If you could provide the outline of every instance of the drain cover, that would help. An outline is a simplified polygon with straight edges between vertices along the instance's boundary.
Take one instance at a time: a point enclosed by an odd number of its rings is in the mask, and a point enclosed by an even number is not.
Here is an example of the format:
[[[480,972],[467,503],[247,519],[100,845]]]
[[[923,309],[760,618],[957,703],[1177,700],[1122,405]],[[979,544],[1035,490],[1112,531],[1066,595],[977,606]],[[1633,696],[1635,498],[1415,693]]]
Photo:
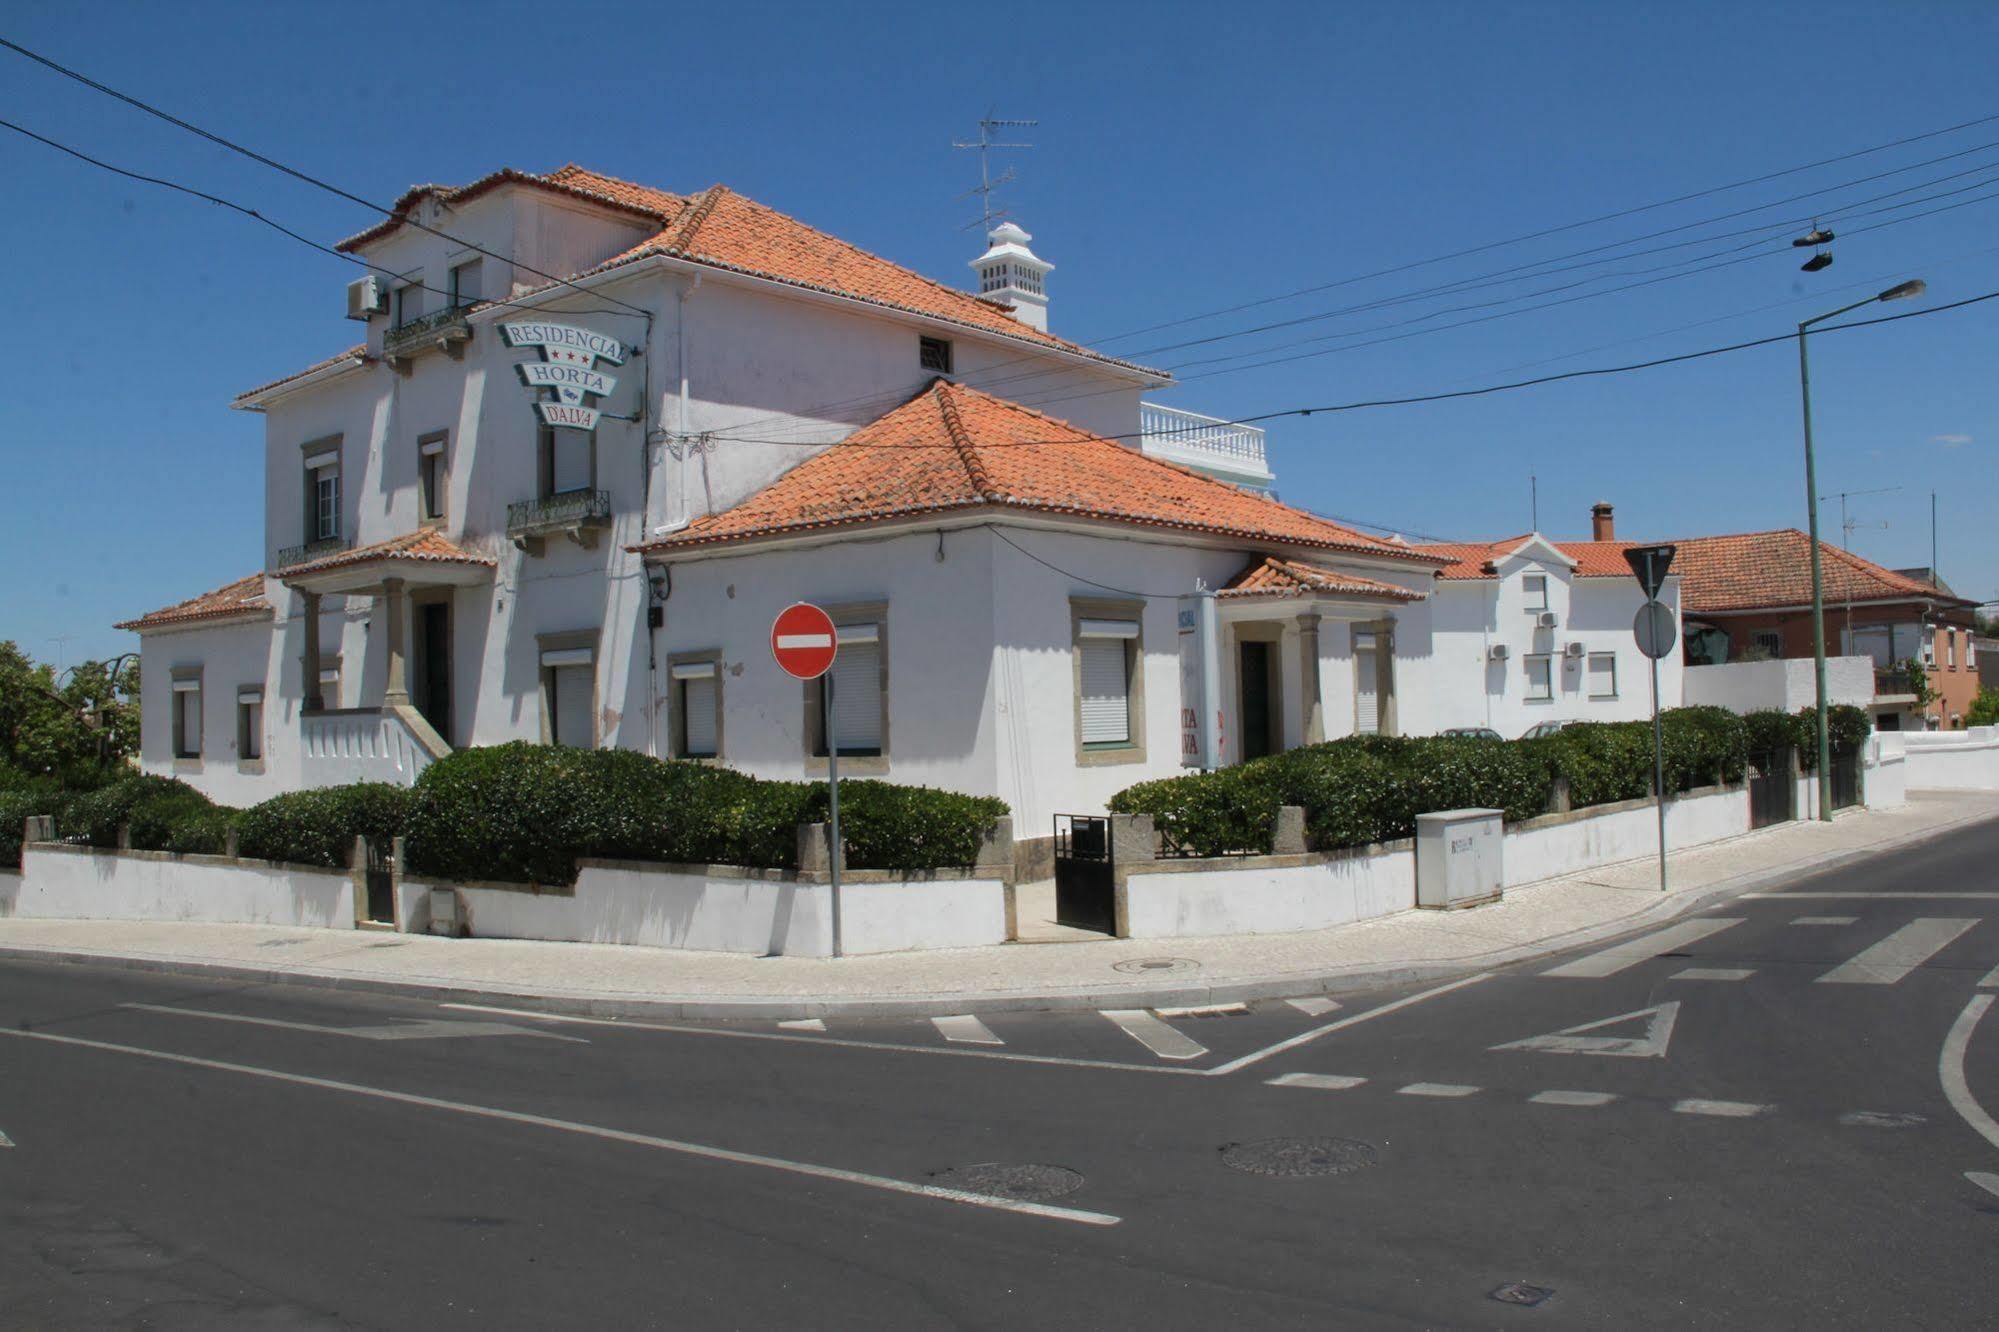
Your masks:
[[[1373,1145],[1358,1140],[1330,1137],[1274,1138],[1225,1146],[1221,1152],[1223,1163],[1231,1168],[1250,1173],[1276,1177],[1305,1177],[1350,1173],[1378,1163],[1378,1151]]]
[[[1082,1186],[1085,1178],[1078,1172],[1056,1165],[983,1163],[934,1172],[931,1177],[936,1185],[966,1192],[1018,1201],[1043,1202],[1070,1194]]]
[[[1857,1111],[1841,1114],[1838,1121],[1841,1125],[1889,1129],[1916,1127],[1927,1122],[1926,1118],[1919,1114],[1899,1112]]]
[[[1150,959],[1130,959],[1112,964],[1114,970],[1128,974],[1183,974],[1198,971],[1200,964],[1190,959],[1178,958],[1154,958]]]
[[[1507,1283],[1490,1292],[1489,1298],[1500,1302],[1531,1307],[1536,1306],[1545,1301],[1555,1293],[1554,1289],[1523,1283]]]

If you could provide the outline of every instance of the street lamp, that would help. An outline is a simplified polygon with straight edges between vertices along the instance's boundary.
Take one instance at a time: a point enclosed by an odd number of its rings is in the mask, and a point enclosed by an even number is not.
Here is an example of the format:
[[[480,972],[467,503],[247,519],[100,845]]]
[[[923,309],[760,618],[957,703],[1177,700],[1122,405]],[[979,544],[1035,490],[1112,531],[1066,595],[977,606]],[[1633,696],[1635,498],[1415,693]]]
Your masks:
[[[1878,301],[1892,301],[1920,296],[1927,289],[1924,279],[1911,279],[1868,298],[1799,323],[1798,330],[1809,534],[1816,699],[1816,738],[1818,766],[1819,819],[1829,821],[1833,818],[1832,804],[1824,614],[1824,599],[1812,428],[1807,329],[1814,325]]]

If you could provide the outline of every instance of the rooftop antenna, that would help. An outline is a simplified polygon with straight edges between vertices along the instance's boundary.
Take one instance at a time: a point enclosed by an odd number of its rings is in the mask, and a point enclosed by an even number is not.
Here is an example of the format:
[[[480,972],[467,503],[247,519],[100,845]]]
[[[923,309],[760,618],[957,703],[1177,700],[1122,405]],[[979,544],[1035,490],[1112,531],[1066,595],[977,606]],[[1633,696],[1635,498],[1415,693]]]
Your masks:
[[[989,231],[993,224],[1007,216],[1007,210],[994,206],[994,192],[1015,180],[1016,174],[1010,166],[995,176],[990,169],[990,152],[997,149],[1017,150],[1034,148],[1031,143],[1002,141],[995,135],[1008,129],[1036,127],[1038,120],[997,118],[990,112],[979,120],[980,134],[976,141],[952,140],[953,149],[976,150],[979,156],[981,184],[959,195],[960,199],[979,196],[982,216],[974,222],[967,223],[963,230],[976,226]]]
[[[1538,477],[1530,472],[1530,510],[1531,516],[1530,531],[1539,532],[1538,517]]]
[[[1852,492],[1839,492],[1835,495],[1820,496],[1821,503],[1837,498],[1840,504],[1842,539],[1842,549],[1851,551],[1851,537],[1854,530],[1863,527],[1887,529],[1888,523],[1864,523],[1848,517],[1847,503],[1848,497],[1898,492],[1905,487],[1896,486]]]

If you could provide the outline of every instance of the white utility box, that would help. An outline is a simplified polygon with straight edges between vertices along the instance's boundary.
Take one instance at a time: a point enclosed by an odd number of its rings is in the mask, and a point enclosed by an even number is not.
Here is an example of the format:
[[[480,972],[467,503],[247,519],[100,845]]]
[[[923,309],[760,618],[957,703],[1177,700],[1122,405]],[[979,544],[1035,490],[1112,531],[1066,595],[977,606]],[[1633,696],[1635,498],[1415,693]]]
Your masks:
[[[1432,909],[1447,909],[1471,906],[1500,899],[1503,881],[1503,812],[1490,809],[1464,809],[1421,814],[1416,817],[1415,857],[1418,907]]]

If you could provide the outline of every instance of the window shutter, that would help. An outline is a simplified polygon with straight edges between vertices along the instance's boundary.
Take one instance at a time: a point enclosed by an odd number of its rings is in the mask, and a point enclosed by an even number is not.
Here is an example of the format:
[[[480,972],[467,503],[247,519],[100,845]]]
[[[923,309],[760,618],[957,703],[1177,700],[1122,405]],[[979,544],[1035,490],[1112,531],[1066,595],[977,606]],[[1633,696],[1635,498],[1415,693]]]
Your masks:
[[[843,625],[843,634],[831,672],[834,684],[834,734],[842,753],[870,752],[879,753],[883,747],[881,653],[879,641],[851,641],[846,638]]]
[[[1081,640],[1081,727],[1083,744],[1130,743],[1129,681],[1126,639],[1119,637],[1092,637]]]
[[[716,680],[712,674],[704,677],[682,679],[682,712],[684,721],[683,750],[690,757],[712,757],[717,753],[718,743],[717,731]]]
[[[552,487],[555,494],[590,488],[590,438],[587,432],[568,429],[555,429],[553,433]]]
[[[594,709],[594,666],[586,664],[554,667],[551,672],[553,739],[556,744],[592,747],[592,716]]]
[[[1614,697],[1617,691],[1616,681],[1615,658],[1613,654],[1593,654],[1589,659],[1589,692],[1594,697]]]
[[[1355,672],[1356,730],[1357,734],[1378,734],[1380,722],[1379,693],[1379,676],[1376,637],[1373,633],[1355,632],[1353,657]]]

